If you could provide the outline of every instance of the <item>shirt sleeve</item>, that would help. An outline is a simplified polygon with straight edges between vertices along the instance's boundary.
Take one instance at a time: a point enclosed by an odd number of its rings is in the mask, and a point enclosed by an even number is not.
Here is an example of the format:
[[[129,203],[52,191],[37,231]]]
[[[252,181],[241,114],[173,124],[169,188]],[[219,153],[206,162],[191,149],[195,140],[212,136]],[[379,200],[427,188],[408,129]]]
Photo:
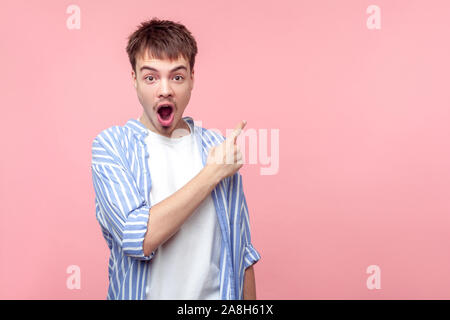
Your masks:
[[[261,257],[259,253],[253,246],[251,242],[250,224],[249,219],[248,207],[246,202],[245,195],[243,195],[243,199],[242,210],[241,212],[243,221],[241,228],[245,229],[244,230],[243,235],[244,239],[242,240],[245,244],[244,259],[244,269],[246,269],[254,264],[259,261]]]
[[[242,176],[238,171],[232,178],[230,182],[230,188],[236,192],[236,194],[232,195],[232,205],[233,207],[235,202],[237,205],[237,209],[239,212],[238,216],[240,219],[240,229],[238,234],[242,235],[241,236],[241,242],[243,253],[243,261],[242,265],[244,270],[259,261],[261,257],[259,253],[253,246],[251,241],[250,222],[249,214],[246,199],[244,192],[242,178]]]
[[[100,208],[97,219],[101,226],[105,230],[111,235],[113,240],[121,247],[125,255],[141,260],[150,260],[154,256],[155,250],[149,256],[145,256],[143,250],[143,245],[144,239],[147,229],[150,207],[143,196],[139,192],[135,181],[129,169],[122,162],[119,152],[118,147],[106,140],[99,135],[94,140],[92,144],[92,162],[91,167],[93,183],[96,198]]]

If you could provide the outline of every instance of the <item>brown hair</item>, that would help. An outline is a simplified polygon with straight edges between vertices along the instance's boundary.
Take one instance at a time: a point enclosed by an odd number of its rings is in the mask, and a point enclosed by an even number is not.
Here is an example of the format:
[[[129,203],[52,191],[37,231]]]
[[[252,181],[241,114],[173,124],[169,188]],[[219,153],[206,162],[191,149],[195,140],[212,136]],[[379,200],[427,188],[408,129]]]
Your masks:
[[[195,39],[187,28],[182,24],[167,20],[160,20],[156,18],[141,23],[137,30],[128,37],[128,43],[126,49],[131,65],[136,74],[136,55],[143,55],[145,50],[149,50],[149,55],[158,59],[168,59],[172,61],[178,59],[180,55],[184,57],[189,62],[191,73],[193,69],[197,52],[197,45]]]

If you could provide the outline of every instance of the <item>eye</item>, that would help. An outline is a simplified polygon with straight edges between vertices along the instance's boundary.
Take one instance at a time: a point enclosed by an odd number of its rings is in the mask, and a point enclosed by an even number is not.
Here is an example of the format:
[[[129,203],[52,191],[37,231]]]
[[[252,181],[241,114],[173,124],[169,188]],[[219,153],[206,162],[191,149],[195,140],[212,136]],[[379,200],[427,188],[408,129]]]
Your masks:
[[[184,79],[184,77],[180,75],[177,75],[173,78],[178,78],[176,77],[182,78],[179,80]]]
[[[146,77],[145,78],[145,79],[149,79],[149,80],[149,81],[153,81],[154,79],[154,77],[150,75]],[[152,78],[150,79],[148,78]]]

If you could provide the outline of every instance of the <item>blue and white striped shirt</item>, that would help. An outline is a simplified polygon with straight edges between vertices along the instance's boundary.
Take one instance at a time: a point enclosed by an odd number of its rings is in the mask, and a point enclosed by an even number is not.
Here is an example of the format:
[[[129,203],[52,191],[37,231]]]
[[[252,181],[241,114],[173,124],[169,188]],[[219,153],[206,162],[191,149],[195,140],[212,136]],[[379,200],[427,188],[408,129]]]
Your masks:
[[[93,184],[95,192],[95,205],[96,217],[99,223],[104,237],[111,252],[108,266],[109,280],[107,299],[121,299],[144,300],[149,264],[157,249],[148,256],[144,256],[143,247],[151,205],[150,198],[151,182],[148,159],[149,155],[144,141],[149,130],[137,119],[131,119],[123,126],[113,126],[100,132],[92,142],[92,161],[91,165]],[[218,218],[222,235],[220,258],[220,296],[222,300],[238,300],[243,299],[244,270],[258,261],[260,256],[251,243],[249,216],[246,200],[244,193],[241,174],[237,172],[233,176],[223,179],[211,193]],[[194,135],[197,140],[204,166],[206,162],[209,149],[225,140],[223,135],[195,125],[191,117],[182,117],[194,127]]]

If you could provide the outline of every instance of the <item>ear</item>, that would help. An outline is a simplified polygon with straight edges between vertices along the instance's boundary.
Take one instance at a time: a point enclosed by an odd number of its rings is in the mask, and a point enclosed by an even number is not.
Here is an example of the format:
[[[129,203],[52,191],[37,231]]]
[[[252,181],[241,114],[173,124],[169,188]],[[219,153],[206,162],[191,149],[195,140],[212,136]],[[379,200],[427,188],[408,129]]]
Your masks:
[[[132,81],[135,88],[137,87],[137,83],[136,76],[134,70],[131,71]]]
[[[194,86],[194,81],[195,77],[194,76],[194,70],[195,72],[194,68],[191,73],[191,82],[192,80],[191,89],[192,90]]]

